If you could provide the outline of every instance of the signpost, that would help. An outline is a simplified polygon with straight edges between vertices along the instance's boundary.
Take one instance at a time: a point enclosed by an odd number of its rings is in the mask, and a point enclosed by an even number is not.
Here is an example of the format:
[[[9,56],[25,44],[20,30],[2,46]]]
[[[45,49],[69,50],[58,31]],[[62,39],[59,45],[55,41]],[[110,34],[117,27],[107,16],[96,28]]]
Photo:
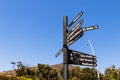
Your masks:
[[[67,34],[67,38],[68,38],[72,35],[82,26],[83,22],[83,20],[80,20],[79,23],[76,24]]]
[[[67,31],[68,21],[68,16],[64,16],[63,21],[63,54],[64,52],[63,57],[63,65],[64,71],[63,69],[64,74],[63,72],[64,76],[63,74],[64,80],[68,80],[69,79],[68,76],[68,52],[67,39],[67,35],[68,29]]]
[[[72,50],[68,50],[69,58],[69,64],[81,65],[86,66],[92,66],[96,67],[97,66],[96,61],[97,63],[96,56],[87,54],[85,53],[80,52]]]
[[[63,48],[60,50],[59,50],[55,56],[56,57],[57,57],[63,52]]]
[[[87,31],[91,30],[98,29],[98,25],[94,25],[96,26],[92,26],[84,28],[83,27],[83,31]]]
[[[97,66],[96,61],[97,63],[96,56],[87,54],[85,53],[72,50],[69,49],[70,44],[71,45],[76,41],[83,36],[85,31],[93,30],[98,28],[98,27],[97,25],[84,28],[81,27],[83,23],[83,19],[81,19],[70,31],[70,27],[76,22],[78,21],[76,20],[80,20],[79,19],[83,14],[82,10],[73,20],[73,21],[70,22],[70,24],[68,24],[68,16],[64,16],[63,21],[63,48],[57,52],[56,56],[55,54],[56,57],[60,55],[61,53],[65,53],[63,55],[63,61],[64,75],[63,73],[64,80],[68,80],[69,79],[68,76],[68,65],[71,64],[78,65],[89,66],[93,66],[93,67]]]
[[[82,37],[84,33],[83,32],[82,28],[78,29],[74,34],[74,35],[70,36],[70,38],[68,38],[67,42],[68,44],[67,45],[69,46],[81,37]]]
[[[73,25],[83,14],[82,10],[71,22],[67,27],[67,29]]]

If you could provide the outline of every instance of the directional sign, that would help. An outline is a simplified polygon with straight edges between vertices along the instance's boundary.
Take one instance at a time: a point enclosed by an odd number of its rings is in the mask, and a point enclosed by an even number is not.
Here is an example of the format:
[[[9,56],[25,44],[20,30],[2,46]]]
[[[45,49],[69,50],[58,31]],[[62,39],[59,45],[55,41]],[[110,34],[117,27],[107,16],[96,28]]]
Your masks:
[[[77,58],[83,58],[92,59],[96,59],[96,56],[94,55],[87,54],[85,53],[72,50],[69,49],[68,52],[70,55],[71,56],[76,55]]]
[[[98,65],[95,63],[89,62],[85,62],[77,60],[73,60],[69,61],[69,64],[79,65],[86,66],[91,66],[96,67]]]
[[[67,27],[67,29],[75,23],[83,14],[82,10],[73,20]]]
[[[81,20],[67,33],[67,39],[73,35],[81,26],[83,23],[83,19]]]
[[[82,62],[81,64],[85,66],[92,66],[96,67],[98,65],[95,63],[90,63]]]
[[[96,56],[87,54],[85,53],[80,52],[71,50],[68,51],[69,56],[69,60],[68,58],[69,64],[83,65],[86,66],[97,66],[96,61],[97,63],[96,58]]]
[[[67,39],[67,46],[69,46],[81,37],[82,37],[84,33],[81,27],[80,29],[78,29],[72,36],[71,35],[69,39]]]
[[[68,80],[69,79],[68,75],[69,77],[68,72],[68,64],[82,65],[85,66],[97,66],[96,61],[97,63],[96,56],[87,54],[85,53],[80,52],[71,50],[69,50],[69,46],[72,44],[81,37],[83,36],[85,31],[93,30],[98,28],[97,24],[96,26],[92,26],[84,28],[81,28],[82,24],[83,24],[83,20],[81,20],[76,24],[75,25],[75,26],[72,26],[83,14],[82,10],[70,23],[69,25],[68,22],[68,16],[64,16],[63,21],[63,48],[57,52],[56,56],[55,54],[56,57],[60,55],[62,52],[63,54],[63,64],[64,62],[63,66],[64,70],[63,72],[64,72],[63,74],[64,80]],[[71,25],[73,28],[69,28],[71,27]]]
[[[55,56],[55,57],[59,56],[63,51],[63,48],[57,52]]]
[[[92,26],[84,28],[83,27],[83,31],[87,31],[97,29],[98,27],[98,25],[94,25],[96,26]]]

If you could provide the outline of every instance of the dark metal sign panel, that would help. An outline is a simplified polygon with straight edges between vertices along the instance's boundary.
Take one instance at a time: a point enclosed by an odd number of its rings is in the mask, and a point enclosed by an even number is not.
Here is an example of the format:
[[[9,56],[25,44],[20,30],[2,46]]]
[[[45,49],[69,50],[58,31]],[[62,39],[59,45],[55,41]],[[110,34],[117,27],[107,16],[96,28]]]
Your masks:
[[[98,27],[98,25],[94,26],[92,26],[84,28],[83,27],[83,31],[87,31],[97,29]]]
[[[96,67],[98,65],[95,63],[88,63],[82,62],[82,65],[87,66],[92,66]]]
[[[82,10],[73,20],[68,26],[67,29],[75,23],[83,14]]]
[[[84,33],[81,27],[80,29],[75,32],[74,35],[73,35],[68,39],[67,40],[67,46],[70,46],[72,44],[81,37],[82,37]]]
[[[67,39],[73,35],[73,33],[74,35],[76,31],[82,26],[83,22],[83,20],[81,20],[70,30],[67,34]]]
[[[69,64],[81,65],[86,66],[91,66],[96,67],[98,65],[95,63],[85,62],[74,60],[70,61],[69,60]]]
[[[96,58],[96,56],[87,54],[85,53],[80,52],[71,50],[68,51],[69,56],[69,60],[68,58],[69,64],[73,64],[87,66],[97,66],[96,61],[97,63]]]
[[[63,51],[63,48],[57,52],[55,56],[55,57],[59,56]]]
[[[91,58],[89,59],[93,58],[97,58],[95,57],[97,56],[88,54],[85,53],[72,50],[69,50],[69,53],[77,56],[78,57],[87,58]]]

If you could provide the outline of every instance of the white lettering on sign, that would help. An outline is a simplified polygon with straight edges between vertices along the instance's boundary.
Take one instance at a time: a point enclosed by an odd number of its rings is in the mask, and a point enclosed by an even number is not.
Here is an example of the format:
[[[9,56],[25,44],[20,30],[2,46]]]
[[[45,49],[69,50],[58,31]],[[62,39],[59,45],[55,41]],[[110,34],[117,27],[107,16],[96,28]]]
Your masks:
[[[75,23],[83,14],[83,12],[80,12],[77,16],[78,17],[74,17],[76,18],[67,26],[67,29]]]
[[[87,58],[93,58],[93,56],[89,55],[84,56]]]
[[[85,55],[81,54],[81,57],[87,57]]]
[[[67,46],[71,45],[74,41],[70,41],[72,42],[68,42]]]
[[[78,36],[78,34],[79,36],[82,31],[82,29],[78,29],[80,30],[78,31],[71,37],[70,36],[70,40],[71,40]]]
[[[93,60],[93,62],[96,62],[96,60]]]
[[[56,57],[60,55],[63,51],[63,49],[59,50],[57,54],[54,56]]]
[[[79,24],[78,22],[77,25],[75,25],[72,29],[72,30],[67,33],[67,39],[68,39],[76,33],[76,32],[82,24],[83,22],[83,20],[80,20]]]
[[[93,60],[88,59],[84,59],[86,60],[84,61],[93,62]]]
[[[81,19],[73,29],[72,27],[72,31],[76,29],[78,27],[82,25],[83,21],[83,19]]]
[[[70,39],[71,40],[77,35],[79,34],[79,31],[73,35]]]
[[[68,35],[67,39],[69,39],[74,33],[75,35],[75,33],[79,28],[79,26],[75,26],[77,27]]]
[[[71,52],[70,56],[72,57],[73,55]]]
[[[83,12],[82,12],[72,21],[75,22],[83,15]]]
[[[93,66],[93,64],[87,63],[82,62],[82,65]]]
[[[97,24],[96,26],[92,26],[84,28],[83,27],[83,31],[93,30],[98,28]]]
[[[73,57],[70,57],[70,60],[73,60]]]
[[[84,59],[82,58],[78,59],[81,61],[84,61]]]

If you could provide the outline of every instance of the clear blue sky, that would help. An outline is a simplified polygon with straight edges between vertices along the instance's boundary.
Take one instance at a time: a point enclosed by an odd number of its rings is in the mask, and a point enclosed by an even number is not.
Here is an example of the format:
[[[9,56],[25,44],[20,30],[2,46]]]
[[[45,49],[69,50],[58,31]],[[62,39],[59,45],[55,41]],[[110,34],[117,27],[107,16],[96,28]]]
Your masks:
[[[34,66],[38,64],[36,63],[42,63],[51,65],[61,63],[63,60],[61,55],[57,58],[55,58],[55,55],[58,50],[62,48],[63,32],[63,15],[67,15],[69,19],[69,23],[80,11],[84,11],[84,15],[80,18],[84,20],[83,28],[84,27],[98,24],[100,29],[91,31],[85,32],[84,36],[77,41],[72,45],[71,44],[70,49],[72,49],[90,54],[92,54],[89,46],[87,46],[88,40],[91,40],[94,49],[97,57],[99,70],[103,72],[105,68],[110,66],[110,65],[114,64],[117,68],[120,67],[120,35],[120,0],[68,0],[0,0],[0,71],[4,71],[12,69],[12,65],[9,63],[12,61],[21,61],[25,64],[30,64],[28,65]]]

